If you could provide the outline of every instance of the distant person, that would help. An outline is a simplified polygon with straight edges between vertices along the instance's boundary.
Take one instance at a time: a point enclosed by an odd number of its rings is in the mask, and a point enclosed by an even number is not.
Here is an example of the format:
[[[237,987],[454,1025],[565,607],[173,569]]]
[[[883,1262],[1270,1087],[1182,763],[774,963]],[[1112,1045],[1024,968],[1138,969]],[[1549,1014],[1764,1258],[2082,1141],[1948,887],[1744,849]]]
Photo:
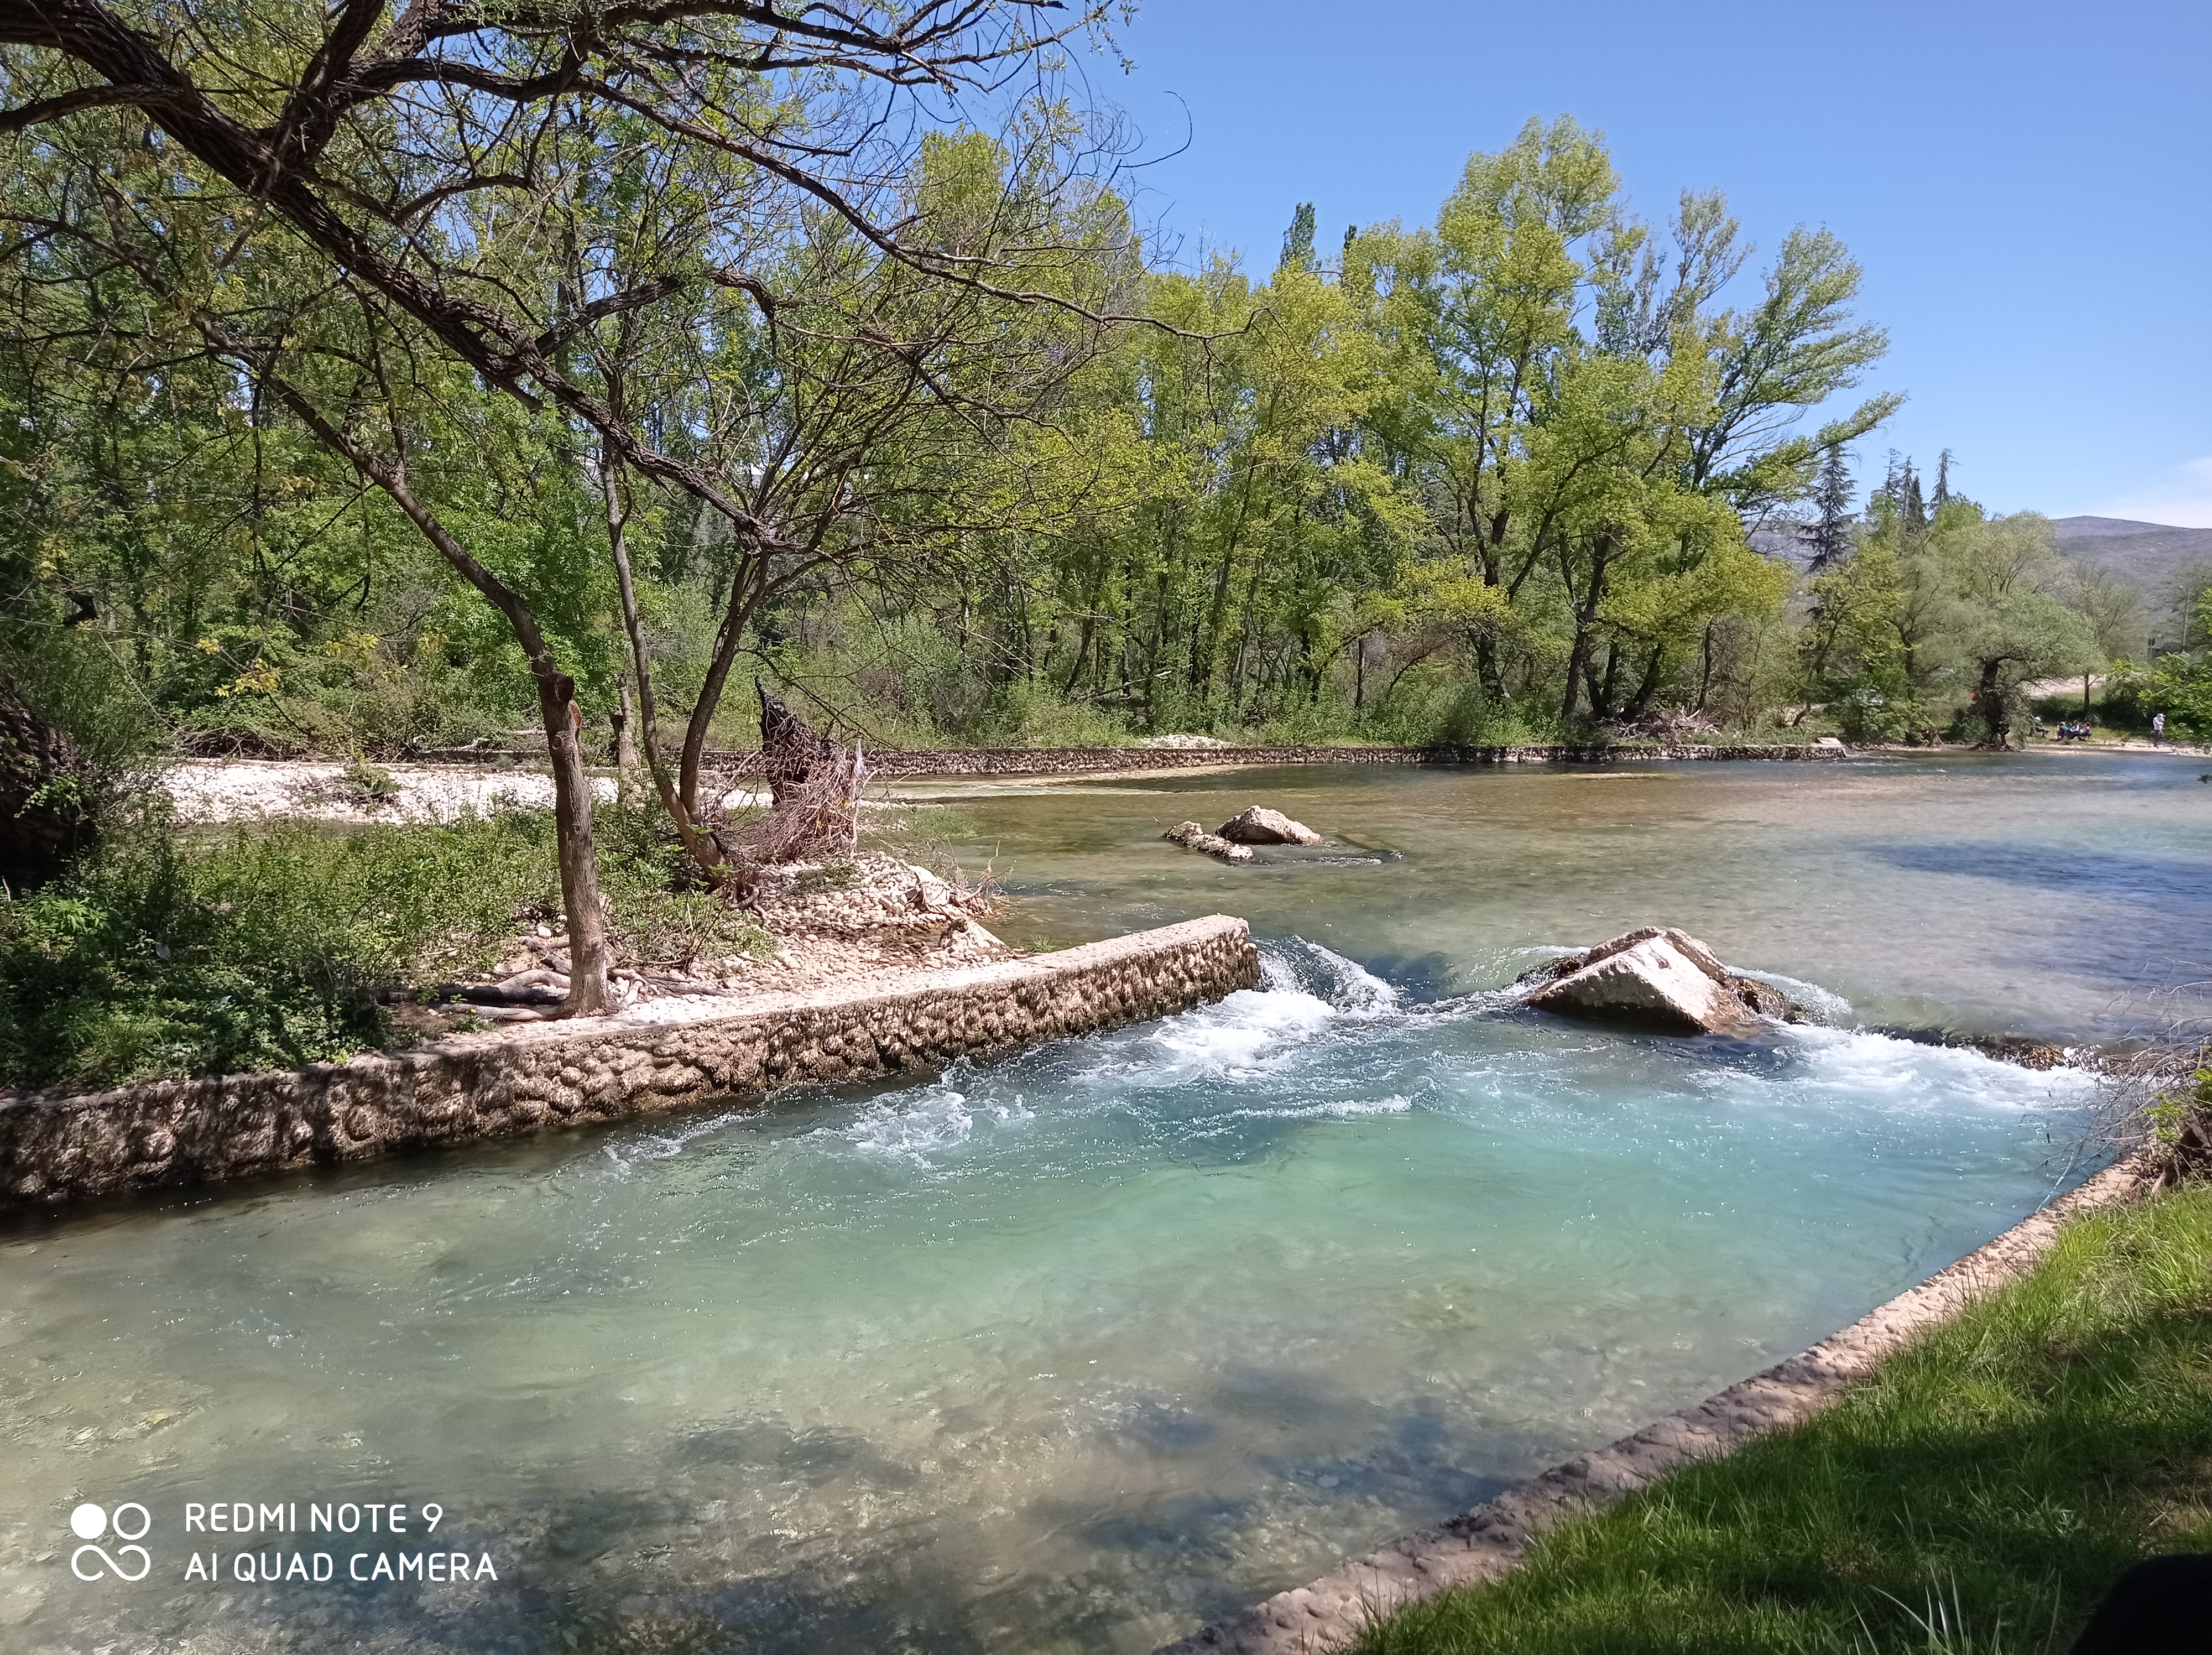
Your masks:
[[[2153,715],[2152,728],[2154,745],[2163,745],[2166,725],[2166,715],[2162,711]]]

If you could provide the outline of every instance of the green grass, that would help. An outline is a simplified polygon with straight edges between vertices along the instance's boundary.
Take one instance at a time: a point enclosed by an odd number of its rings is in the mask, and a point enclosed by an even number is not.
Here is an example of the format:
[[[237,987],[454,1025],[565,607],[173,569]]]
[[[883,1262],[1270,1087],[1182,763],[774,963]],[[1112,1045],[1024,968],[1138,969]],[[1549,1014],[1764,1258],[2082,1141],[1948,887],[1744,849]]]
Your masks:
[[[1689,1467],[1605,1512],[1557,1530],[1533,1548],[1525,1568],[1497,1585],[1448,1594],[1381,1622],[1356,1646],[1362,1655],[1647,1655],[1862,1652],[2063,1652],[2105,1590],[2126,1567],[2153,1553],[2212,1549],[2212,1190],[2192,1187],[2075,1222],[2037,1272],[1893,1359],[1826,1415],[1721,1460]]]
[[[392,1027],[379,990],[450,980],[492,964],[520,926],[562,926],[549,812],[508,811],[444,825],[387,824],[333,833],[296,824],[240,828],[187,840],[159,818],[121,827],[62,876],[26,895],[0,897],[0,1083],[26,1087],[113,1086],[149,1079],[299,1066],[386,1044]],[[594,814],[603,885],[617,945],[650,965],[757,950],[766,940],[753,921],[688,881],[657,812],[603,808]]]

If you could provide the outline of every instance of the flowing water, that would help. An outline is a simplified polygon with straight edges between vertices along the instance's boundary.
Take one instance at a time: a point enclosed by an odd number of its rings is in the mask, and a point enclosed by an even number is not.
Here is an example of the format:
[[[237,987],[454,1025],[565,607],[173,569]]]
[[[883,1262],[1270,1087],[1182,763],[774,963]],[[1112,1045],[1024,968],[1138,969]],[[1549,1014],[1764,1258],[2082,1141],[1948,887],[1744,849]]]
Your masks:
[[[1869,1032],[1907,1022],[2106,1038],[2175,1013],[2212,933],[2212,791],[2180,762],[2069,758],[1676,767],[1648,772],[1305,770],[1036,788],[954,787],[964,860],[999,868],[1016,940],[1056,943],[1218,910],[1251,916],[1267,964],[1264,986],[1179,1017],[896,1086],[877,1085],[15,1226],[0,1244],[0,1648],[33,1650],[1140,1651],[1771,1363],[1978,1244],[2073,1177],[2090,1082]],[[1744,1043],[1635,1037],[1507,1012],[1488,991],[1553,949],[1652,920],[1681,924],[1817,1006],[1827,1019]],[[1231,869],[1154,842],[1164,826],[1265,800],[1313,823],[1333,844]],[[84,1500],[149,1514],[145,1579],[116,1580],[68,1528]],[[292,1507],[298,1528],[187,1532],[188,1504]],[[467,1556],[467,1582],[345,1578],[428,1550]],[[317,1507],[407,1506],[407,1533],[310,1530]],[[324,1552],[330,1582],[240,1580]]]

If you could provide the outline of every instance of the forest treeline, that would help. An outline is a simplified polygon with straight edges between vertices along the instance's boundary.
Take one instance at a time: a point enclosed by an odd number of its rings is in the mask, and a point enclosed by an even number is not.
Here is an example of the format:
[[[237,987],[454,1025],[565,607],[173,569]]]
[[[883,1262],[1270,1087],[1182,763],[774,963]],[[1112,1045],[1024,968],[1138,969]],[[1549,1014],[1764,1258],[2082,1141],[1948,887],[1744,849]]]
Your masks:
[[[1126,205],[1064,103],[1034,101],[1014,137],[935,131],[881,167],[856,215],[761,186],[757,164],[585,92],[500,147],[475,119],[409,109],[423,188],[389,231],[463,298],[503,294],[595,419],[494,376],[425,324],[125,106],[70,113],[15,137],[0,251],[7,313],[0,366],[0,563],[18,677],[99,679],[135,731],[202,751],[389,752],[499,737],[536,711],[528,645],[453,550],[526,603],[595,744],[610,747],[646,672],[675,747],[747,740],[753,702],[726,690],[757,674],[825,721],[877,743],[1103,741],[1166,731],[1425,741],[1516,739],[1674,713],[1739,728],[1791,705],[1835,703],[1854,736],[1948,725],[1967,693],[1994,709],[2018,680],[2124,658],[2140,628],[2124,589],[2063,564],[2040,523],[1990,526],[1942,479],[1930,506],[1909,469],[1859,502],[1841,468],[1901,399],[1878,393],[1815,425],[1883,355],[1884,334],[1853,315],[1861,271],[1834,236],[1800,228],[1759,268],[1718,193],[1686,193],[1662,227],[1636,217],[1600,137],[1563,118],[1474,157],[1430,225],[1357,228],[1324,251],[1302,206],[1264,280],[1224,255],[1195,271],[1150,267]],[[392,155],[346,154],[375,183],[339,202],[393,197]],[[377,482],[378,462],[404,473],[406,500]]]
[[[741,665],[874,741],[1093,739],[1168,730],[1505,739],[1675,708],[1741,725],[1790,688],[1789,569],[1747,538],[1810,494],[1823,453],[1873,430],[1898,399],[1879,395],[1817,429],[1800,417],[1859,381],[1885,341],[1851,314],[1860,271],[1832,235],[1791,233],[1741,305],[1723,303],[1749,254],[1720,197],[1688,194],[1662,229],[1635,219],[1600,138],[1563,119],[1474,158],[1431,226],[1370,226],[1322,255],[1304,207],[1264,281],[1222,256],[1195,272],[1153,268],[1109,186],[974,132],[933,135],[896,182],[910,237],[1018,265],[1033,299],[978,292],[889,256],[848,223],[805,216],[754,257],[757,289],[703,284],[566,329],[567,370],[606,408],[740,504],[739,514],[638,471],[587,424],[519,404],[316,262],[240,234],[220,191],[148,210],[161,165],[106,143],[18,172],[8,249],[6,576],[34,626],[100,651],[161,721],[198,748],[395,750],[490,735],[528,715],[531,680],[513,630],[279,378],[345,432],[367,428],[465,551],[524,597],[603,733],[636,680],[614,552],[620,536],[659,702],[683,714]],[[517,228],[485,205],[450,234],[550,283],[544,314],[657,279],[614,267],[647,239],[656,266],[703,234],[696,160],[605,115],[555,185],[574,294],[538,254],[545,209]],[[737,741],[751,703],[739,699],[717,737]]]
[[[1688,192],[1660,224],[1637,216],[1599,135],[1561,117],[1473,157],[1429,224],[1358,227],[1324,246],[1310,206],[1298,208],[1271,270],[1218,255],[1194,269],[1158,258],[1137,230],[1111,113],[1071,97],[1070,52],[1111,46],[1107,5],[1048,11],[1013,0],[794,15],[731,0],[605,12],[191,0],[49,10],[0,0],[0,661],[19,713],[74,736],[83,769],[40,783],[66,793],[151,751],[397,753],[538,731],[553,771],[566,919],[586,961],[599,920],[586,765],[631,752],[688,856],[713,881],[732,864],[703,777],[711,751],[754,739],[753,679],[864,744],[1103,742],[1159,733],[1455,743],[1828,719],[1854,733],[1920,738],[1960,720],[2000,741],[2023,715],[2017,685],[2118,658],[2132,636],[2125,594],[2064,564],[2040,518],[1996,518],[1899,469],[1862,504],[1846,465],[1901,399],[1862,390],[1887,341],[1856,310],[1861,269],[1829,232],[1796,228],[1759,260],[1718,192]]]

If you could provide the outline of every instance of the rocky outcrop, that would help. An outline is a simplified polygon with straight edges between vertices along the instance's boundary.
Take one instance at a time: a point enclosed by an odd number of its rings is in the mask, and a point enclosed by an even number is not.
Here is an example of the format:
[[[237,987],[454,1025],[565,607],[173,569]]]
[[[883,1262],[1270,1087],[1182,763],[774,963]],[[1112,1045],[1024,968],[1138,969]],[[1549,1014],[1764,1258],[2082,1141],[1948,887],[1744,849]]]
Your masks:
[[[1525,974],[1519,983],[1530,988],[1526,1004],[1558,1013],[1687,1034],[1753,1032],[1762,1017],[1795,1020],[1795,1007],[1772,986],[1730,972],[1706,945],[1677,928],[1640,928]]]
[[[1247,862],[1252,860],[1252,853],[1248,848],[1206,831],[1197,821],[1185,821],[1169,830],[1162,837],[1168,842],[1211,855],[1228,863]]]
[[[1267,807],[1253,805],[1217,830],[1220,838],[1235,843],[1267,845],[1287,844],[1311,845],[1322,843],[1322,835],[1281,812]]]
[[[758,998],[740,1008],[702,995],[657,1002],[635,1013],[447,1037],[409,1051],[366,1056],[307,1069],[155,1083],[86,1097],[24,1097],[0,1102],[0,1207],[35,1206],[355,1161],[386,1153],[645,1116],[805,1084],[838,1083],[889,1072],[939,1068],[960,1056],[1115,1027],[1184,1010],[1258,983],[1259,959],[1243,920],[1217,916],[1054,953],[904,977],[892,988],[862,983]]]

